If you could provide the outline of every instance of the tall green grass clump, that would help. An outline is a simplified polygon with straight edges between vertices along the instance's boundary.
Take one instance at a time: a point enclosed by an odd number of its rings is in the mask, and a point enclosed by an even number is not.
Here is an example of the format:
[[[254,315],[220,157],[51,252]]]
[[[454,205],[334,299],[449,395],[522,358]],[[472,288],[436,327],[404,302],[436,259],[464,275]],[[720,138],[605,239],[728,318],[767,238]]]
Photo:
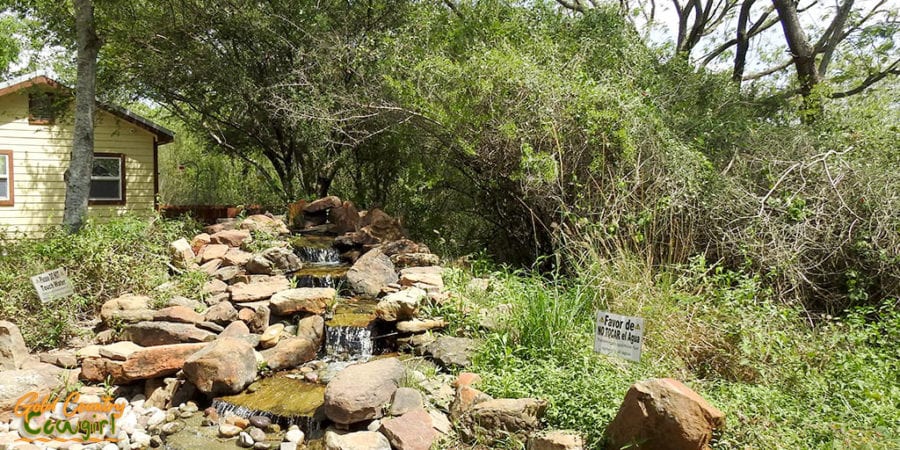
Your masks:
[[[900,312],[895,298],[877,305],[852,308],[837,316],[810,316],[801,305],[783,303],[759,277],[734,272],[697,256],[689,264],[655,269],[643,259],[625,254],[612,260],[582,260],[577,273],[565,277],[499,269],[487,274],[493,280],[488,292],[468,288],[469,273],[458,271],[448,278],[460,297],[462,327],[483,341],[473,369],[484,377],[483,390],[496,397],[533,396],[548,399],[547,425],[552,428],[580,430],[587,438],[589,448],[603,448],[603,431],[615,415],[629,385],[650,377],[674,377],[684,381],[727,414],[727,428],[715,437],[714,449],[761,448],[891,448],[900,442],[900,422],[896,407],[900,399]],[[645,318],[642,361],[634,363],[593,353],[594,314],[598,309]],[[500,326],[488,330],[477,326],[483,311],[494,311]]]
[[[90,331],[79,329],[78,322],[92,318],[104,301],[125,293],[146,294],[169,279],[167,244],[183,236],[192,236],[196,231],[196,224],[189,221],[174,221],[126,216],[103,223],[89,221],[79,233],[70,235],[59,229],[52,229],[41,239],[0,239],[0,317],[18,324],[30,348],[42,349],[57,347],[75,334]],[[31,276],[57,268],[65,268],[75,290],[75,295],[46,303],[40,301],[30,281]]]

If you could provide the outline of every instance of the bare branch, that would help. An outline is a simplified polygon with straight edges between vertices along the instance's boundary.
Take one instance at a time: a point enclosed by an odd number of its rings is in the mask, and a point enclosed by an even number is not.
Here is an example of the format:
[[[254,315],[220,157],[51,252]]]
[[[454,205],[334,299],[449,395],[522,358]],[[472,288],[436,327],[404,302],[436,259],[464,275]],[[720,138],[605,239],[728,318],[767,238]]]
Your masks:
[[[791,60],[787,60],[771,68],[755,73],[748,75],[743,77],[743,81],[750,81],[765,77],[781,71],[789,67],[794,62]]]

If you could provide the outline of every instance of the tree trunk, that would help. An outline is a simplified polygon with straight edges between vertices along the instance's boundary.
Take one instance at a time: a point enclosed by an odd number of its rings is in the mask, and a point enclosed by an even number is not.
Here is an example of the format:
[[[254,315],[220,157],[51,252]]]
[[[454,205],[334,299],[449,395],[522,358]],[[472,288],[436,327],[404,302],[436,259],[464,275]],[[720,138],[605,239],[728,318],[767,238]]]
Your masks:
[[[799,19],[796,3],[791,0],[773,0],[773,4],[778,13],[788,47],[791,52],[800,87],[799,92],[803,96],[805,109],[804,113],[805,121],[812,121],[821,115],[823,106],[821,98],[811,95],[814,89],[822,80],[816,65],[816,52],[814,47],[809,41]]]
[[[75,99],[75,113],[71,157],[66,179],[66,194],[63,224],[70,233],[78,232],[83,225],[87,212],[91,178],[94,143],[94,127],[93,123],[96,101],[95,93],[97,57],[101,44],[95,30],[92,0],[75,0],[75,15],[77,50],[77,77]]]
[[[737,32],[736,38],[737,42],[736,54],[733,69],[732,80],[740,85],[743,78],[745,68],[746,58],[749,48],[749,36],[747,32],[747,27],[752,6],[756,0],[744,0],[741,7],[739,14]]]

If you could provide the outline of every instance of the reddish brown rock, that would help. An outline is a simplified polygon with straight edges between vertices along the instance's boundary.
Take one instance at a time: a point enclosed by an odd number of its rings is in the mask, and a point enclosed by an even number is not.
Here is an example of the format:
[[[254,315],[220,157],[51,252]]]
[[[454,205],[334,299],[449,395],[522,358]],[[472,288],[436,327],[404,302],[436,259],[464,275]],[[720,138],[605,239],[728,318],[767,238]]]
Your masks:
[[[400,222],[379,209],[375,208],[368,211],[365,216],[361,219],[360,224],[361,230],[365,230],[371,235],[377,238],[383,242],[390,241],[394,241],[402,239],[404,235]]]
[[[341,199],[336,196],[328,196],[313,201],[307,204],[303,209],[304,213],[313,214],[333,208],[338,207],[342,205]]]
[[[458,375],[457,379],[452,383],[453,387],[458,388],[465,386],[471,386],[480,383],[482,380],[481,376],[477,374],[469,372],[463,372]]]
[[[196,343],[192,344],[177,344],[151,347],[132,353],[122,365],[123,379],[127,381],[140,380],[161,377],[173,374],[181,370],[187,358],[207,345],[203,343]]]
[[[81,370],[79,377],[81,380],[94,383],[104,382],[108,379],[115,383],[120,383],[124,381],[124,377],[122,368],[123,362],[100,357],[89,357],[81,361]]]
[[[697,450],[707,449],[714,429],[722,428],[726,422],[724,413],[710,404],[695,392],[677,380],[667,378],[642,381],[631,386],[615,418],[608,426],[606,434],[611,444],[617,449],[630,444],[633,448],[648,449]]]
[[[193,238],[190,242],[192,248],[195,254],[199,254],[200,250],[205,246],[211,243],[211,236],[207,233],[200,233]]]
[[[210,239],[213,244],[223,244],[232,247],[240,247],[245,242],[249,242],[252,240],[250,231],[246,230],[222,230],[211,235]]]
[[[124,338],[144,347],[184,343],[207,342],[214,339],[215,335],[209,331],[198,328],[191,324],[170,322],[141,322],[128,326],[123,333]]]
[[[226,253],[223,258],[223,266],[241,266],[246,264],[253,258],[253,254],[239,249],[233,248]]]
[[[204,320],[203,316],[192,309],[184,306],[172,306],[155,311],[154,316],[154,321],[162,321],[195,324],[203,321]]]
[[[395,418],[383,420],[380,432],[386,436],[395,450],[429,450],[433,442],[437,435],[436,431],[432,428],[432,421],[430,415],[423,409],[417,409]]]
[[[223,259],[226,254],[230,248],[228,245],[222,244],[210,244],[202,248],[200,254],[201,262],[204,263],[216,259]]]
[[[339,234],[358,231],[360,218],[357,209],[353,203],[349,201],[345,201],[342,205],[334,207],[328,211],[328,219],[334,226],[334,231]]]
[[[455,397],[450,405],[450,416],[453,420],[457,420],[467,413],[476,405],[493,399],[490,396],[468,385],[464,385],[457,388]]]
[[[231,286],[228,289],[231,294],[232,301],[237,302],[246,302],[267,299],[276,293],[290,288],[290,282],[284,276],[269,277],[266,281],[248,283],[238,283]]]
[[[230,338],[221,338],[197,352],[188,357],[184,364],[185,377],[191,382],[202,392],[209,395],[225,395],[239,393],[257,377],[257,366],[253,348],[245,340]]]

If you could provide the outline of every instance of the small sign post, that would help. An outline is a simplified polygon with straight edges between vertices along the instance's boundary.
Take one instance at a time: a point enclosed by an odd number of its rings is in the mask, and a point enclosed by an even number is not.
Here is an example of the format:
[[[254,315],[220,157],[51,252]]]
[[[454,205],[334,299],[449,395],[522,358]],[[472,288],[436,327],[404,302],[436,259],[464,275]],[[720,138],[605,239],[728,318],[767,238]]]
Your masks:
[[[642,342],[643,338],[644,318],[623,316],[599,310],[596,317],[596,327],[594,345],[594,352],[619,357],[636,362],[640,361]]]
[[[34,286],[41,301],[45,303],[57,299],[66,297],[75,293],[71,282],[68,278],[65,269],[58,268],[53,270],[31,277],[31,281]]]

